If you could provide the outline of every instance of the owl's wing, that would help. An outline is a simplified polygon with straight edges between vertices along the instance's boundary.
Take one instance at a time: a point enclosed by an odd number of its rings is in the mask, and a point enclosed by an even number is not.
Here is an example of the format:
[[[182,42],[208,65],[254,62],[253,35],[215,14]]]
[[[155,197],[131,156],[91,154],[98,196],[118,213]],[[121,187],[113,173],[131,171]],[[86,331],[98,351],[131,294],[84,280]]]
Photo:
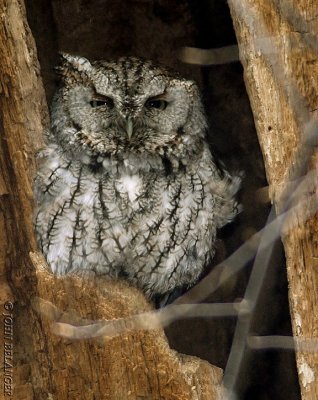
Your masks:
[[[208,186],[212,192],[215,203],[214,207],[215,209],[215,218],[218,229],[219,228],[225,225],[233,220],[236,216],[236,215],[242,211],[242,206],[240,205],[235,197],[240,187],[243,174],[239,174],[235,176],[231,176],[227,171],[223,171],[223,176],[209,182]]]

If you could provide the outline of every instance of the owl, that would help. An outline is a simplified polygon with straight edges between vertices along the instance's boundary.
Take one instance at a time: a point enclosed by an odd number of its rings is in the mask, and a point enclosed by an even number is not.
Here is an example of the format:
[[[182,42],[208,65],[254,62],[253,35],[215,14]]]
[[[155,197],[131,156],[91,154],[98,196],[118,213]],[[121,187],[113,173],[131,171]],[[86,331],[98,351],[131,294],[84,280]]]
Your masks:
[[[205,138],[207,124],[197,85],[173,72],[152,62],[132,57],[125,57],[115,61],[90,61],[84,57],[62,54],[62,62],[58,70],[61,77],[61,84],[54,97],[51,107],[51,127],[47,135],[47,145],[39,154],[35,190],[36,205],[34,222],[38,243],[53,273],[60,275],[90,272],[116,279],[123,278],[140,288],[150,299],[167,294],[178,288],[191,286],[197,281],[204,268],[214,255],[217,229],[231,221],[240,210],[235,196],[240,184],[240,179],[217,167]]]

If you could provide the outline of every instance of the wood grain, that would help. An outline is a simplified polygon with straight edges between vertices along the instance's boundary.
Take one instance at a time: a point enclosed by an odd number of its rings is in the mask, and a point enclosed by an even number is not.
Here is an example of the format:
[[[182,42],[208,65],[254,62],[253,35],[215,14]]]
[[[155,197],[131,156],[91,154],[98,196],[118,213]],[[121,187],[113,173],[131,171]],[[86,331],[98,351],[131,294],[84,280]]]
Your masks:
[[[271,199],[278,213],[296,204],[303,203],[285,224],[282,235],[287,262],[289,289],[289,297],[294,335],[298,338],[316,338],[318,327],[318,290],[317,260],[318,256],[317,174],[312,174],[305,187],[293,201],[290,196],[299,186],[290,186],[292,180],[302,177],[309,171],[317,168],[317,139],[311,136],[317,131],[318,85],[318,48],[317,44],[318,24],[318,3],[313,0],[254,1],[250,0],[228,0],[240,49],[240,58],[244,68],[244,76],[253,112],[258,135],[264,158]],[[302,398],[306,400],[318,398],[318,352],[303,352],[299,351],[296,355]]]

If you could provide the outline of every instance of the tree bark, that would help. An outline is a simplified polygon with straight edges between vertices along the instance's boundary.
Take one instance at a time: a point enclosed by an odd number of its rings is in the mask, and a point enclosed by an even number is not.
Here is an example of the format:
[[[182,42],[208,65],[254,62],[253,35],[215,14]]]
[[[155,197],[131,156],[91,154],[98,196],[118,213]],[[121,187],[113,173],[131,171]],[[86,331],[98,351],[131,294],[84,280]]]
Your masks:
[[[288,208],[303,203],[286,222],[282,234],[282,238],[286,255],[289,286],[289,297],[294,337],[301,343],[306,339],[317,339],[318,321],[318,277],[317,273],[318,247],[317,182],[316,173],[307,175],[307,183],[302,192],[297,194],[297,199],[291,200],[291,180],[296,179],[317,168],[317,153],[314,149],[317,142],[312,133],[317,135],[318,79],[317,43],[318,25],[318,3],[314,0],[286,0],[280,1],[270,0],[265,2],[261,0],[228,0],[240,49],[240,58],[244,68],[244,76],[253,112],[258,135],[263,154],[271,199],[279,214]],[[300,348],[296,355],[302,399],[318,399],[318,352],[304,352]],[[294,191],[299,187],[295,184]]]
[[[138,290],[123,282],[115,282],[99,279],[84,279],[73,276],[58,279],[49,273],[41,256],[37,251],[32,225],[32,180],[36,166],[34,154],[42,145],[42,132],[48,125],[48,116],[35,45],[26,18],[23,0],[0,0],[0,63],[1,67],[0,82],[0,127],[1,131],[0,152],[0,243],[0,258],[1,300],[5,330],[0,342],[5,368],[1,373],[2,391],[7,398],[26,399],[138,399],[217,399],[220,388],[221,370],[197,358],[180,355],[170,349],[162,329],[150,330],[131,330],[98,340],[92,338],[73,340],[63,338],[52,331],[55,322],[83,325],[102,320],[121,320],[125,324],[125,319],[145,311],[151,311],[152,307]]]

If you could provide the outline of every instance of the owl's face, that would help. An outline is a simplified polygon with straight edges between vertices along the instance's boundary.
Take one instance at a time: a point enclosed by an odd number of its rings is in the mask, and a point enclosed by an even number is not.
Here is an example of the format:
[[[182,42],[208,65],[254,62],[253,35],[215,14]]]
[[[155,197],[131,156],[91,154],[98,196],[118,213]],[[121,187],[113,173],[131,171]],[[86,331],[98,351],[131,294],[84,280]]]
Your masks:
[[[163,68],[146,61],[135,58],[123,58],[113,62],[102,61],[90,62],[85,58],[63,54],[64,62],[60,69],[63,80],[63,85],[54,98],[52,109],[52,129],[58,140],[72,153],[85,152],[91,157],[121,156],[129,152],[162,156],[190,154],[197,151],[204,139],[205,119],[196,84],[180,77]]]

